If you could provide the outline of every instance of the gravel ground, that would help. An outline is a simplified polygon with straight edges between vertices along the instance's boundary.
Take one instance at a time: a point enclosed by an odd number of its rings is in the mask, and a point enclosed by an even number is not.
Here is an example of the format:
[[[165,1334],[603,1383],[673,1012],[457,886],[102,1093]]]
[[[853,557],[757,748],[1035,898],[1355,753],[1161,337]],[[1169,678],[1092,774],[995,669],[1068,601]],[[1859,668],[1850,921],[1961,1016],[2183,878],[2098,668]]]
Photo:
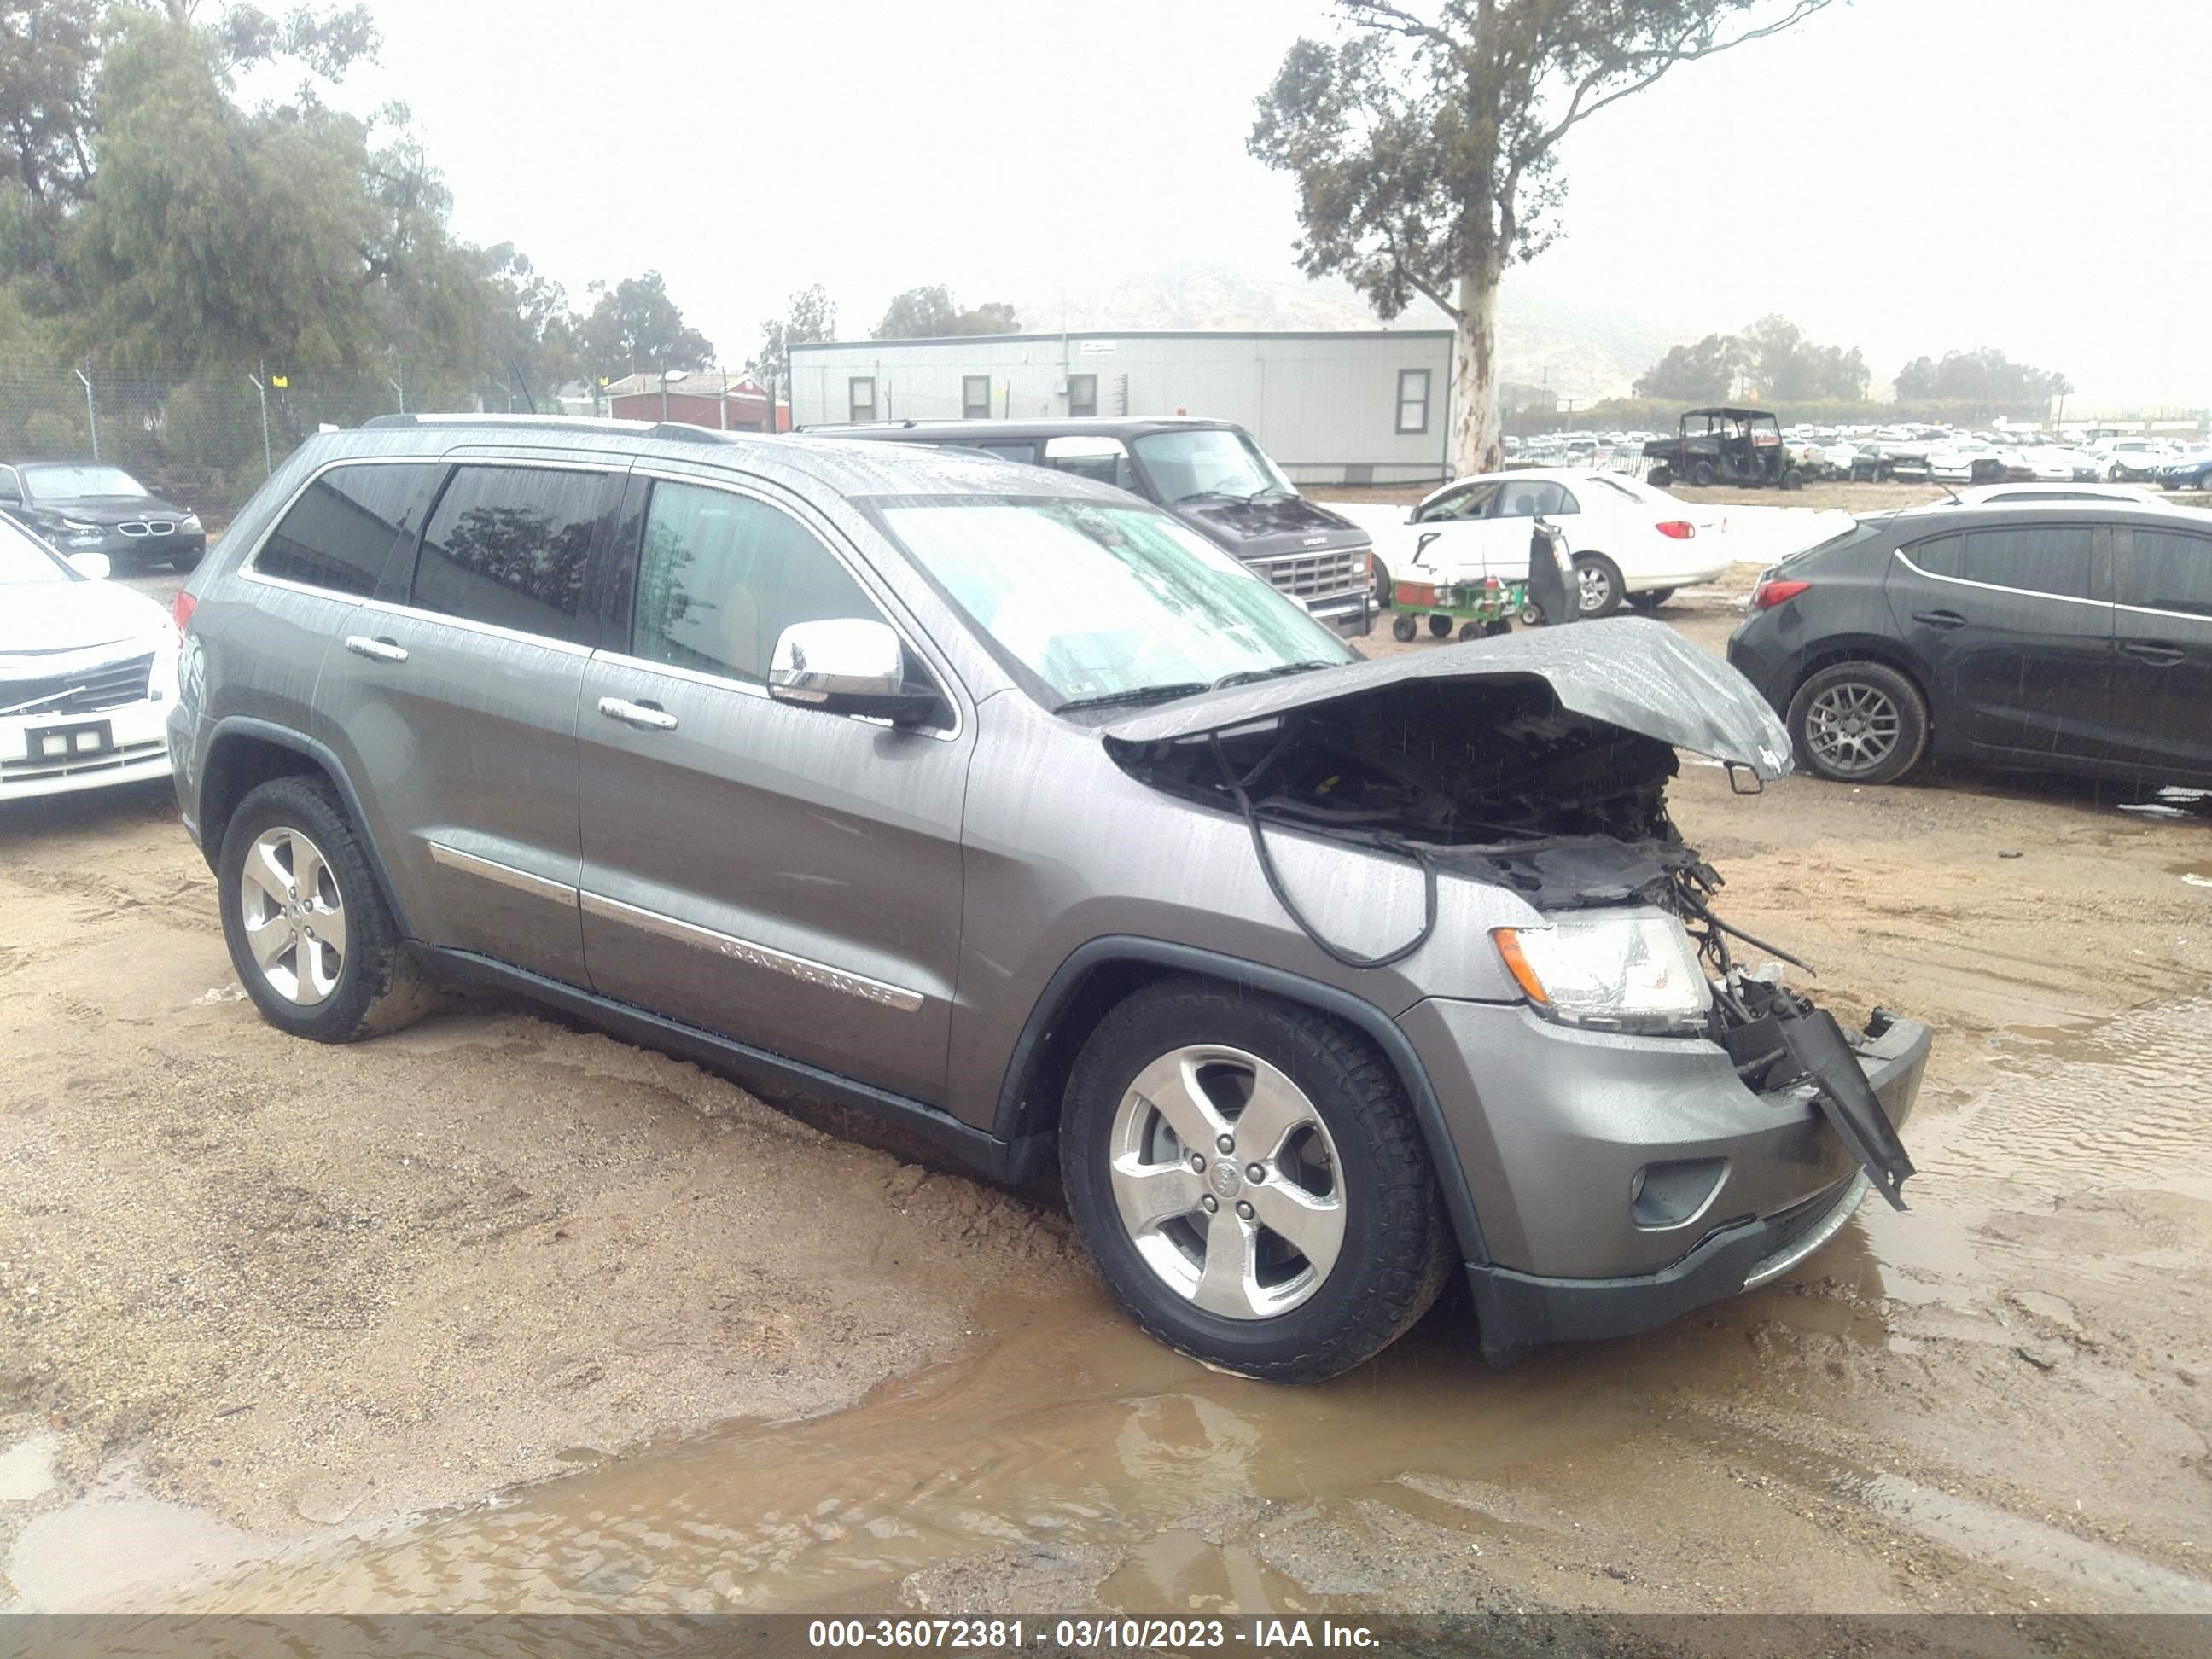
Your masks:
[[[1725,915],[1815,963],[1818,994],[1849,1017],[1880,1001],[1936,1025],[1906,1216],[1869,1212],[1784,1281],[1642,1339],[1553,1352],[1506,1373],[1485,1370],[1449,1305],[1382,1363],[1327,1389],[1284,1391],[1209,1375],[1153,1347],[1113,1315],[1051,1211],[816,1133],[698,1069],[499,1001],[465,1003],[398,1037],[337,1051],[283,1040],[239,998],[216,919],[211,881],[161,790],[90,795],[0,817],[0,1607],[1320,1608],[2212,1609],[2212,1176],[2202,1079],[2212,1060],[2212,825],[2125,813],[2090,787],[1978,775],[1865,791],[1795,778],[1750,799],[1692,765],[1674,790],[1682,829],[1729,877]],[[1662,613],[1694,641],[1717,650],[1749,572]]]

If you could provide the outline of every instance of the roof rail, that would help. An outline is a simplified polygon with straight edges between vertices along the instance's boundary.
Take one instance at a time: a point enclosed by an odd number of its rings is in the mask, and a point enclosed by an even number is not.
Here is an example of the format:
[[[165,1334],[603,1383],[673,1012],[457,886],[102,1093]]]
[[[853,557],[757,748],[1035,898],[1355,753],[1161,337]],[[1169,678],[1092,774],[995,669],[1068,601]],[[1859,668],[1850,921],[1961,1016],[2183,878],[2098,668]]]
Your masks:
[[[620,433],[678,442],[721,443],[739,441],[765,434],[708,428],[679,422],[652,422],[605,417],[544,414],[398,413],[377,416],[362,423],[363,429],[432,426],[519,428],[538,431],[555,428],[586,432]]]

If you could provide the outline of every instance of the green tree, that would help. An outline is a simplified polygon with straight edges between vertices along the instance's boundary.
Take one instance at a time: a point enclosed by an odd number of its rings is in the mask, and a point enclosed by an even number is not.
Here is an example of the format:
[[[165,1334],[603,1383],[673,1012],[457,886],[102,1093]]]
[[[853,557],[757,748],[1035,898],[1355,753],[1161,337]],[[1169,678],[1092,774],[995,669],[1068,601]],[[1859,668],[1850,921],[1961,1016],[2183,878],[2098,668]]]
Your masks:
[[[2069,394],[2075,388],[2064,374],[2010,360],[2002,351],[1984,347],[1972,351],[1948,351],[1938,362],[1923,356],[1905,365],[1898,373],[1895,393],[1899,399],[1927,398],[1966,402],[1992,409],[2039,410],[2052,397]]]
[[[1741,358],[1741,344],[1734,336],[1710,334],[1693,345],[1676,345],[1633,384],[1635,396],[1705,404],[1722,401],[1732,395]]]
[[[641,276],[626,278],[611,287],[600,282],[590,285],[597,301],[583,319],[577,336],[581,359],[592,374],[612,377],[648,370],[702,369],[714,360],[714,346],[702,332],[686,324],[658,270],[648,270]]]
[[[913,288],[894,296],[872,337],[881,339],[926,338],[1015,332],[1019,322],[1011,304],[996,301],[965,311],[957,306],[947,287],[940,285]]]
[[[581,372],[577,335],[582,320],[571,309],[564,287],[535,270],[531,261],[510,243],[500,243],[477,255],[483,286],[477,341],[479,349],[530,412],[538,412],[539,398]]]
[[[780,390],[787,397],[790,385],[790,349],[794,345],[836,340],[836,307],[818,283],[792,295],[787,317],[765,321],[761,345],[746,363],[746,371],[764,386],[773,410]]]
[[[1497,293],[1508,264],[1535,257],[1559,234],[1554,217],[1565,191],[1556,169],[1557,146],[1570,131],[1607,106],[1653,83],[1673,67],[1778,33],[1826,7],[1832,0],[1428,0],[1425,4],[1336,0],[1340,33],[1334,41],[1297,40],[1261,100],[1249,147],[1257,159],[1295,176],[1299,196],[1299,264],[1308,273],[1346,276],[1387,319],[1424,296],[1452,319],[1457,334],[1451,439],[1453,465],[1462,473],[1493,470],[1501,461],[1497,350]]]
[[[1753,395],[1765,401],[1830,399],[1855,402],[1866,395],[1869,375],[1860,350],[1817,345],[1807,339],[1796,325],[1778,314],[1769,314],[1749,325],[1738,336],[1744,374]]]

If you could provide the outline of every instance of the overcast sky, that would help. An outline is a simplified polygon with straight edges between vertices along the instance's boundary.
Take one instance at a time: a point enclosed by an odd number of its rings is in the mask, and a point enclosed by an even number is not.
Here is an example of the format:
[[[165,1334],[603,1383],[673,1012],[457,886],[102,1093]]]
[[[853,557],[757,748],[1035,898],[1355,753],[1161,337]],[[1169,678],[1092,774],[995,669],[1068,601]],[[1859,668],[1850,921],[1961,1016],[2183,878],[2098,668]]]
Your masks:
[[[338,96],[349,107],[405,99],[453,190],[459,234],[484,242],[511,239],[580,298],[586,282],[659,269],[690,318],[739,362],[792,289],[820,280],[840,305],[843,333],[861,335],[898,289],[944,281],[965,301],[1045,295],[1186,259],[1222,264],[1265,277],[1294,276],[1291,187],[1245,155],[1253,103],[1293,37],[1326,27],[1321,0],[807,0],[807,3],[369,0],[386,36],[380,66],[356,73]],[[1780,310],[1819,340],[1863,346],[1880,380],[1911,356],[1988,344],[2070,375],[2086,398],[2212,404],[2212,318],[2203,302],[2212,234],[2212,113],[2203,0],[1855,0],[1786,36],[1689,67],[1582,126],[1565,148],[1567,236],[1526,278],[1573,303],[1635,313],[1688,335]]]

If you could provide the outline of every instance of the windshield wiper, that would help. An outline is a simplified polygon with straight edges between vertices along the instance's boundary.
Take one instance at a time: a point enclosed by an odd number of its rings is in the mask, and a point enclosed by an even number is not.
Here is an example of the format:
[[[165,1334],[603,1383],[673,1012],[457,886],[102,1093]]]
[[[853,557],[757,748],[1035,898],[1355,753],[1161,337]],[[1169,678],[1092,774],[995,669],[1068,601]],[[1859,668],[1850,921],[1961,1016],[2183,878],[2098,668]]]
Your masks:
[[[1164,701],[1204,692],[1212,688],[1205,682],[1182,682],[1139,687],[1075,699],[1059,705],[1053,710],[1056,714],[1129,703]]]
[[[1208,689],[1216,690],[1233,686],[1338,665],[1317,659],[1306,659],[1264,669],[1237,671],[1216,679]]]
[[[1212,499],[1248,505],[1252,497],[1218,489],[1207,489],[1177,497],[1173,504],[1179,505],[1192,501]]]

